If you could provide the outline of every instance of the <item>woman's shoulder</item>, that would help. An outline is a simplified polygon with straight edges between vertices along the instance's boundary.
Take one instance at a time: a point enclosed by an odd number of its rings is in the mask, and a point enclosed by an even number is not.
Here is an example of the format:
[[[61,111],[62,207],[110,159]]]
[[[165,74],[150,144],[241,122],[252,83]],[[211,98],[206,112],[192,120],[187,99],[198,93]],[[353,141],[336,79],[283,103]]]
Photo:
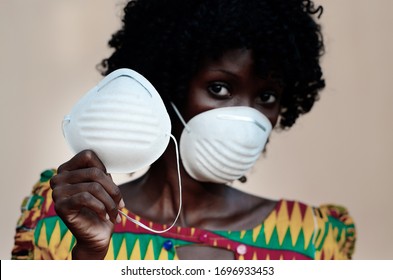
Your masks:
[[[18,223],[18,227],[22,226],[21,224],[22,222],[24,227],[33,228],[41,214],[39,215],[37,214],[49,209],[52,202],[50,183],[50,179],[56,174],[56,169],[47,169],[40,174],[40,178],[34,185],[30,194],[24,198],[21,205],[21,209],[22,215]],[[31,217],[28,216],[31,215]]]
[[[29,195],[24,198],[20,207],[20,216],[17,222],[16,229],[14,246],[12,250],[12,259],[31,259],[35,258],[34,254],[35,248],[35,241],[34,243],[36,228],[43,215],[43,211],[46,207],[48,202],[47,197],[51,202],[50,187],[49,181],[56,172],[56,169],[47,169],[40,174],[40,177],[33,187]]]
[[[356,236],[355,228],[353,220],[348,211],[345,207],[333,204],[325,204],[317,207],[300,201],[281,199],[277,203],[273,210],[263,221],[264,235],[269,237],[268,240],[276,240],[276,247],[285,248],[303,253],[314,259],[351,259],[353,254]]]
[[[354,251],[356,237],[356,233],[354,221],[347,208],[343,206],[335,204],[324,204],[317,207],[299,201],[287,200],[280,200],[275,209],[277,217],[288,221],[288,227],[294,233],[296,228],[303,232],[304,235],[310,236],[310,240],[315,248],[315,259],[351,259]]]
[[[50,185],[50,180],[56,173],[56,169],[47,169],[40,174],[40,178],[34,185],[30,194],[24,198],[21,207],[21,214],[17,223],[14,246],[12,252],[12,259],[65,259],[70,257],[69,255],[74,239],[68,229],[57,215],[55,211],[52,196],[52,191]]]
[[[347,208],[341,205],[333,204],[325,204],[314,208],[317,225],[317,231],[315,243],[316,243],[317,256],[321,259],[351,259],[354,252],[356,237],[356,230],[354,221]]]

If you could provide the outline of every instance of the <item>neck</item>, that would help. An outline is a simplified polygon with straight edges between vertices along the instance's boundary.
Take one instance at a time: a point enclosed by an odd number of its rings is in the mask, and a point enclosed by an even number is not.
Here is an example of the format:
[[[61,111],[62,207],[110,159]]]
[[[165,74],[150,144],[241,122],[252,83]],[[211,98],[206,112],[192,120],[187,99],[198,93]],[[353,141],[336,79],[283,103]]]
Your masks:
[[[137,196],[141,196],[144,199],[138,199],[143,209],[143,216],[146,216],[146,206],[148,205],[149,212],[148,216],[154,217],[161,216],[160,223],[171,223],[177,215],[180,205],[180,190],[175,145],[171,142],[167,149],[160,159],[153,164],[137,189],[139,190]],[[213,210],[214,207],[222,207],[228,188],[226,185],[221,185],[199,182],[191,178],[184,169],[179,161],[180,166],[182,210],[177,223],[178,225],[187,226],[194,223],[195,220],[203,216],[202,212]]]
[[[228,186],[223,184],[218,184],[204,183],[196,181],[189,176],[181,165],[180,169],[182,190],[182,206],[181,213],[175,225],[185,227],[196,227],[210,229],[230,229],[235,230],[239,229],[250,228],[255,225],[273,209],[275,202],[246,194]],[[174,145],[170,144],[165,153],[153,164],[149,170],[141,179],[130,182],[121,186],[121,189],[126,206],[132,212],[148,220],[161,224],[171,225],[178,214],[180,197],[176,157]]]

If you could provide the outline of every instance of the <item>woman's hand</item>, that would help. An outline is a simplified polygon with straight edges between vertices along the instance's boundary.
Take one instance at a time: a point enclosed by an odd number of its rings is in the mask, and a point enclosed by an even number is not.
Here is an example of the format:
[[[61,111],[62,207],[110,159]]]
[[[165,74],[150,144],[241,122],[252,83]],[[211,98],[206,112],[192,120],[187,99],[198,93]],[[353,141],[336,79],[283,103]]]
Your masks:
[[[106,173],[105,167],[93,151],[86,150],[79,153],[69,161],[61,165],[58,169],[58,174],[51,179],[50,184],[53,191],[52,195],[55,205],[55,210],[76,238],[77,243],[73,250],[73,259],[103,259],[107,252],[111,236],[114,228],[114,224],[121,221],[118,209],[124,207],[124,203],[119,188],[112,180],[111,176]]]

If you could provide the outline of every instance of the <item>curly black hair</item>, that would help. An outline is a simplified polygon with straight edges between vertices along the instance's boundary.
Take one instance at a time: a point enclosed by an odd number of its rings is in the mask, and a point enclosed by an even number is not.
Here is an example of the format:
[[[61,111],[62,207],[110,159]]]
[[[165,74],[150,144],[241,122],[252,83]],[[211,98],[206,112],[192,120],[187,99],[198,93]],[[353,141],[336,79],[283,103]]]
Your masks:
[[[278,72],[284,85],[284,92],[281,101],[280,128],[290,128],[299,116],[310,111],[314,103],[319,97],[318,93],[325,85],[320,64],[320,58],[324,51],[321,27],[316,21],[323,11],[321,6],[315,7],[313,1],[301,0],[130,0],[125,7],[122,28],[113,35],[108,45],[115,50],[109,58],[103,60],[99,66],[101,74],[105,75],[119,68],[131,68],[140,73],[150,80],[164,99],[180,103],[184,101],[191,79],[205,58],[216,58],[229,49],[246,48],[253,50],[256,70],[262,76]]]

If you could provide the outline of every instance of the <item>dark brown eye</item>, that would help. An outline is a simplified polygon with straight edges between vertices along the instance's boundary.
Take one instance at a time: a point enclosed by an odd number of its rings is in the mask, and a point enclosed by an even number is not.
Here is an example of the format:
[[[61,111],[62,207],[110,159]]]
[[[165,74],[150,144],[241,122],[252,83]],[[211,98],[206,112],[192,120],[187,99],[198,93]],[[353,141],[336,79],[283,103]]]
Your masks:
[[[277,94],[273,91],[266,91],[262,93],[261,93],[258,98],[258,103],[263,104],[271,104],[276,102],[278,98],[277,99]]]
[[[216,82],[209,85],[207,89],[208,89],[209,93],[210,93],[214,96],[221,98],[229,97],[231,96],[228,85],[227,85],[224,83],[220,83]]]

